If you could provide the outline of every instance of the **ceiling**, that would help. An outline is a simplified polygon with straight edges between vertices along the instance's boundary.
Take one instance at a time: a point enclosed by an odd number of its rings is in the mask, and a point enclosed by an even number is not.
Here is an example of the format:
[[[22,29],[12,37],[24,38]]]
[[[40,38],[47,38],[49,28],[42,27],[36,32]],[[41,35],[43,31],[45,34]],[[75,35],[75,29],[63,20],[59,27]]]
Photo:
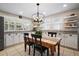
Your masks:
[[[0,10],[5,11],[10,13],[12,13],[17,15],[22,15],[27,17],[32,18],[32,15],[33,13],[36,13],[37,9],[36,3],[0,3]],[[51,14],[58,13],[58,12],[63,12],[64,11],[72,9],[79,8],[79,4],[78,3],[40,3],[40,8],[39,7],[41,13],[45,14],[45,16],[51,15]],[[65,5],[64,4],[65,4]],[[63,7],[64,6],[64,7]]]

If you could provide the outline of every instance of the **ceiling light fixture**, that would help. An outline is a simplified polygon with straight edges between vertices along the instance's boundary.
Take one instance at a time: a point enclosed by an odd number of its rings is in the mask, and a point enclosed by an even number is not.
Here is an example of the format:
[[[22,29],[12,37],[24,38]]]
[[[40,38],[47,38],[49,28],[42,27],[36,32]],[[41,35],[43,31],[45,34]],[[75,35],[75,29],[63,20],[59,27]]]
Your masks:
[[[67,4],[64,4],[63,7],[67,7]]]
[[[41,23],[42,23],[45,16],[44,15],[44,14],[39,12],[39,5],[41,4],[37,3],[36,6],[37,4],[37,12],[32,15],[34,20],[34,22]]]
[[[20,11],[19,14],[19,19],[22,19],[23,11]]]

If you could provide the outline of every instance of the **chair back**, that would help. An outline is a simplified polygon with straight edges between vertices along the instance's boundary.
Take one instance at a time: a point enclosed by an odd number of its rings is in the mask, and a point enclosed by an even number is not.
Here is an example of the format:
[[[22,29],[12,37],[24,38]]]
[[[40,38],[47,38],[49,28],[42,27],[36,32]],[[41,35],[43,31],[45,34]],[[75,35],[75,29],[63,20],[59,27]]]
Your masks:
[[[28,41],[29,43],[29,33],[24,33],[24,39],[26,43]]]
[[[41,41],[42,37],[41,35],[31,34],[33,40],[35,44],[37,44],[42,45]],[[38,43],[38,41],[39,41],[39,42]]]
[[[57,34],[56,32],[48,32],[48,37],[50,34],[52,38],[53,37],[55,36],[56,38]]]
[[[24,33],[24,37],[29,36],[29,33]]]

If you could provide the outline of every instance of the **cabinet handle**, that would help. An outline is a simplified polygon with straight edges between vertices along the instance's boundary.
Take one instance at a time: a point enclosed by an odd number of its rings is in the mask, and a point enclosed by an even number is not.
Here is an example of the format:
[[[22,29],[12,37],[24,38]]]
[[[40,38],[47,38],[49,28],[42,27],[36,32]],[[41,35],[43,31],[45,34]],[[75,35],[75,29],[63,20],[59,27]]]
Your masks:
[[[72,36],[72,34],[68,35],[71,36]]]
[[[8,35],[10,36],[12,34],[9,33]]]

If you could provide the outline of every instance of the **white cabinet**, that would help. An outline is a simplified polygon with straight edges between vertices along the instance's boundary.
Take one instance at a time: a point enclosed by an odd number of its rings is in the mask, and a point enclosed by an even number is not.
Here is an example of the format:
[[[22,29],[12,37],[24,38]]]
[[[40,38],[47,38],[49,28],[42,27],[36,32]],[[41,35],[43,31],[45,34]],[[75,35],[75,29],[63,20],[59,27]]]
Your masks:
[[[70,34],[69,33],[67,40],[65,40],[65,45],[71,48],[78,49],[78,40],[77,42],[78,38],[77,34],[72,34],[74,35]]]
[[[5,45],[6,47],[14,44],[14,34],[10,34],[9,32],[9,34],[5,34]]]
[[[19,33],[19,42],[23,42],[24,41],[24,37],[23,33]]]
[[[69,34],[64,34],[64,39],[65,37],[64,42],[64,46],[70,47],[70,43],[73,43],[70,41]]]
[[[14,44],[20,43],[24,41],[23,38],[24,40],[23,36],[23,33],[14,33]]]
[[[65,41],[64,34],[62,33],[57,33],[57,37],[58,37],[62,39],[60,44],[63,45],[64,45],[64,41],[65,43],[64,39]]]
[[[9,31],[7,32],[12,31],[27,31],[32,30],[32,21],[27,19],[21,19],[14,17],[5,17],[4,24],[4,26],[5,30],[4,28],[5,32]]]
[[[18,33],[14,33],[14,44],[20,43],[19,42],[19,37]]]
[[[59,37],[63,40],[61,40],[61,45],[71,48],[78,49],[78,34],[75,34],[71,33],[73,34],[67,33],[69,34],[63,33],[59,33],[58,32],[57,37]]]
[[[4,37],[5,39],[5,47],[6,47],[16,44],[20,43],[24,41],[23,33],[5,33]]]

